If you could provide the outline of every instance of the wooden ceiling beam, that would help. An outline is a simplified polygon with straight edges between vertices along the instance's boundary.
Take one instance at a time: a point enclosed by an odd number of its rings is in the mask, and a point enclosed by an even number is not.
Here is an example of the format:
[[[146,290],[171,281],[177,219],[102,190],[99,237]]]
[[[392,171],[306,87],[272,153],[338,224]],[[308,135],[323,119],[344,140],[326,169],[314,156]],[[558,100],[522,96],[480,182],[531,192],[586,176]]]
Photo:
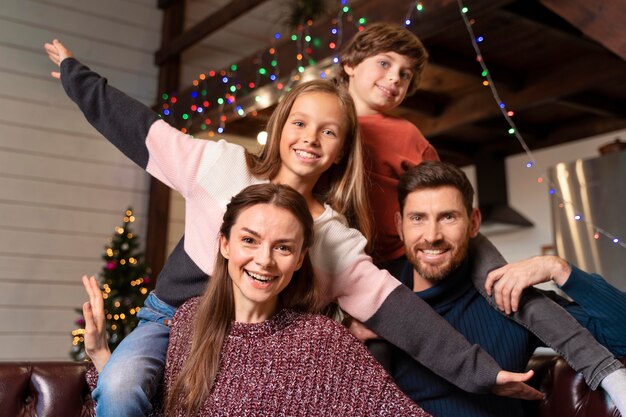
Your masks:
[[[479,79],[480,77],[480,67],[473,58],[469,60],[463,57],[458,57],[456,53],[444,50],[444,48],[428,46],[429,58],[428,66],[436,66],[466,74]],[[490,64],[490,71],[492,79],[499,85],[502,85],[512,90],[516,90],[521,88],[524,78],[522,74],[516,74],[514,70],[501,68]]]
[[[626,63],[607,54],[594,54],[585,56],[580,56],[569,62],[562,63],[548,72],[544,69],[541,73],[530,79],[528,85],[520,91],[514,92],[503,88],[499,89],[500,96],[509,109],[519,111],[529,106],[552,101],[584,91],[595,85],[618,79],[626,73]],[[440,116],[429,118],[417,113],[405,116],[417,125],[425,135],[431,137],[453,128],[498,116],[502,112],[488,89],[484,88],[477,88],[474,93],[458,98],[451,102]],[[598,68],[603,69],[598,71],[590,71],[589,68]]]
[[[447,29],[452,25],[458,24],[461,19],[460,12],[456,0],[432,0],[428,6],[428,11],[422,16],[415,17],[410,28],[416,35],[422,38],[426,38]],[[363,1],[356,3],[351,7],[353,15],[364,16],[371,21],[379,21],[400,22],[404,21],[406,12],[414,4],[413,0],[397,0],[391,8],[386,1],[378,0],[376,1]],[[466,0],[465,4],[472,12],[472,16],[477,18],[486,13],[505,6],[515,0]],[[237,62],[237,77],[242,80],[256,80],[259,53],[256,53]],[[178,94],[179,104],[171,109],[172,115],[166,120],[177,124],[184,109],[188,109],[192,101],[190,97],[194,88],[188,88]],[[314,38],[327,39],[333,18],[319,20],[309,29],[310,35]],[[281,56],[295,56],[297,52],[295,43],[288,38],[276,43],[275,48],[280,51]],[[279,64],[279,72],[284,76],[292,73],[296,68],[297,64],[296,60],[281,60]],[[330,61],[331,51],[313,49],[313,57],[318,63],[325,60]],[[238,103],[251,103],[259,92],[258,89],[243,94],[236,99]],[[343,39],[349,39],[358,31],[354,25],[344,24]],[[188,127],[190,133],[199,132],[202,120],[196,116]],[[263,107],[255,106],[257,110],[273,106],[278,101],[278,95],[273,92],[271,100],[267,100]],[[212,110],[204,113],[202,119],[209,118],[215,121],[222,113],[216,110]],[[233,110],[224,113],[227,117],[226,124],[239,118]],[[270,80],[263,80],[259,87],[269,84]],[[271,89],[275,90],[274,86],[270,84]]]
[[[543,5],[557,14],[588,36],[601,44],[624,60],[626,60],[626,18],[626,2],[622,1],[603,1],[599,2],[595,1],[577,0],[539,0]]]
[[[220,29],[238,17],[267,0],[233,0],[221,8],[171,40],[164,42],[163,46],[155,53],[155,64],[160,65],[189,48],[209,35]]]
[[[622,118],[626,118],[626,102],[601,95],[588,92],[583,95],[575,95],[562,98],[559,103],[566,106],[577,109],[600,116]]]
[[[542,142],[541,147],[553,146],[570,141],[604,134],[619,130],[626,129],[626,120],[613,118],[597,118],[587,118],[583,120],[573,120],[562,124],[546,135],[545,141]]]
[[[497,15],[512,20],[519,21],[531,26],[539,29],[550,36],[555,36],[569,43],[572,43],[590,51],[606,51],[603,47],[595,42],[584,37],[580,36],[580,30],[549,9],[547,9],[539,3],[532,1],[519,1],[497,11]]]

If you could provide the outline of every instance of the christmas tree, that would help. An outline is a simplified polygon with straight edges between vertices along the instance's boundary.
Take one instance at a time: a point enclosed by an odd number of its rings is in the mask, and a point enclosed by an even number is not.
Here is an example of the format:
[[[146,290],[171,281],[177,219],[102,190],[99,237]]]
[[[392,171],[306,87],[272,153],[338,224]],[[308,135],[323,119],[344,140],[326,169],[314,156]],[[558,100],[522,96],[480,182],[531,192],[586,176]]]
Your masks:
[[[127,334],[131,332],[138,324],[137,313],[147,296],[150,279],[146,274],[150,271],[143,261],[144,254],[139,251],[139,238],[131,231],[131,225],[135,220],[132,209],[128,208],[125,212],[122,225],[115,228],[115,232],[105,247],[105,252],[102,257],[105,263],[98,278],[101,284],[107,327],[109,348],[113,351]],[[70,355],[76,361],[86,360],[86,353],[84,347],[84,318],[82,314],[82,309],[75,309],[81,316],[75,323],[81,327],[72,331],[72,347]]]

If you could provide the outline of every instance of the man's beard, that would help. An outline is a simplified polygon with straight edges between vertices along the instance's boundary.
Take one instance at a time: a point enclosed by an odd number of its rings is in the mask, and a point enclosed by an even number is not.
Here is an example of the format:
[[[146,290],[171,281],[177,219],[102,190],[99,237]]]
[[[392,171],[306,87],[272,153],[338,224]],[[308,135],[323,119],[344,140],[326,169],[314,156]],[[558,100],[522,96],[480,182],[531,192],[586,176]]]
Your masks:
[[[454,247],[442,239],[431,243],[425,242],[420,243],[410,248],[405,245],[405,252],[409,261],[412,265],[415,271],[424,279],[434,284],[441,282],[443,280],[459,267],[467,255],[470,237],[469,234],[459,247]],[[418,252],[424,250],[439,250],[442,249],[452,251],[452,256],[449,261],[437,266],[433,266],[421,261],[418,256]]]

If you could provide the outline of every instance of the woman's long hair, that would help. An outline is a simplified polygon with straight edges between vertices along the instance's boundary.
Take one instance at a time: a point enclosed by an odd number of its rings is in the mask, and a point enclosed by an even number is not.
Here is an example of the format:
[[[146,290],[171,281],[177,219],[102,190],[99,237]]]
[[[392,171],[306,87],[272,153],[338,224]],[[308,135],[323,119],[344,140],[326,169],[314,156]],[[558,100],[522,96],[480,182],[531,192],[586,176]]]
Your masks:
[[[313,190],[314,194],[319,201],[329,204],[334,210],[346,217],[350,226],[359,230],[368,241],[368,249],[370,249],[373,236],[370,207],[365,185],[366,175],[364,164],[364,154],[359,135],[356,112],[353,101],[346,89],[330,81],[316,80],[300,84],[294,88],[282,98],[269,120],[267,125],[268,137],[267,143],[258,155],[247,154],[248,166],[253,174],[258,177],[272,179],[277,175],[281,166],[280,149],[281,135],[295,100],[301,95],[309,93],[325,93],[337,97],[343,112],[346,129],[340,160],[321,175]]]
[[[195,319],[191,350],[190,354],[167,397],[165,405],[165,415],[171,415],[175,409],[183,408],[188,416],[196,415],[203,401],[209,394],[214,384],[219,368],[223,344],[235,315],[232,281],[228,273],[228,261],[218,249],[215,267],[206,291],[199,303]],[[303,196],[286,185],[272,184],[261,184],[247,187],[233,198],[227,206],[220,232],[221,236],[230,240],[231,229],[244,209],[260,204],[267,204],[287,210],[298,220],[302,227],[304,239],[302,251],[307,250],[313,243],[313,220]],[[302,265],[294,274],[290,282],[279,295],[279,302],[281,306],[305,312],[318,312],[320,299],[313,277],[313,270],[307,254]]]

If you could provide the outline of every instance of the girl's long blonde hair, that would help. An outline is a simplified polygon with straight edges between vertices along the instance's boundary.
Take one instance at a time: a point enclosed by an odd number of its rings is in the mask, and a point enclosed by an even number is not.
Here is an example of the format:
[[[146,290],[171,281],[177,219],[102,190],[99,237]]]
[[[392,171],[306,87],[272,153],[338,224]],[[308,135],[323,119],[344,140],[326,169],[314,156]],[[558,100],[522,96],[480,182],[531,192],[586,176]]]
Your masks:
[[[232,281],[228,273],[228,261],[218,249],[215,267],[207,288],[199,304],[195,317],[194,330],[190,355],[167,396],[164,409],[166,416],[171,415],[180,409],[190,416],[196,415],[205,398],[209,395],[218,372],[223,345],[235,315]],[[261,184],[247,187],[233,198],[227,207],[220,230],[220,235],[229,240],[231,230],[243,210],[259,204],[267,204],[287,210],[298,220],[302,228],[304,238],[302,251],[308,250],[313,241],[313,220],[304,198],[297,192],[286,185],[274,184]],[[279,302],[281,306],[305,312],[318,312],[320,307],[320,296],[313,277],[313,270],[307,254],[300,269],[295,272],[290,282],[279,295]]]
[[[368,241],[369,251],[373,237],[371,213],[365,187],[367,179],[364,164],[364,154],[359,135],[356,112],[353,101],[346,88],[340,86],[330,81],[316,80],[299,84],[283,97],[270,118],[267,126],[268,136],[267,143],[258,155],[247,154],[248,167],[255,176],[271,179],[277,175],[281,166],[280,149],[281,135],[295,100],[301,95],[309,93],[324,93],[336,96],[344,113],[346,132],[341,153],[341,159],[322,174],[314,188],[313,193],[319,201],[329,204],[334,210],[346,217],[350,226],[359,230]]]

